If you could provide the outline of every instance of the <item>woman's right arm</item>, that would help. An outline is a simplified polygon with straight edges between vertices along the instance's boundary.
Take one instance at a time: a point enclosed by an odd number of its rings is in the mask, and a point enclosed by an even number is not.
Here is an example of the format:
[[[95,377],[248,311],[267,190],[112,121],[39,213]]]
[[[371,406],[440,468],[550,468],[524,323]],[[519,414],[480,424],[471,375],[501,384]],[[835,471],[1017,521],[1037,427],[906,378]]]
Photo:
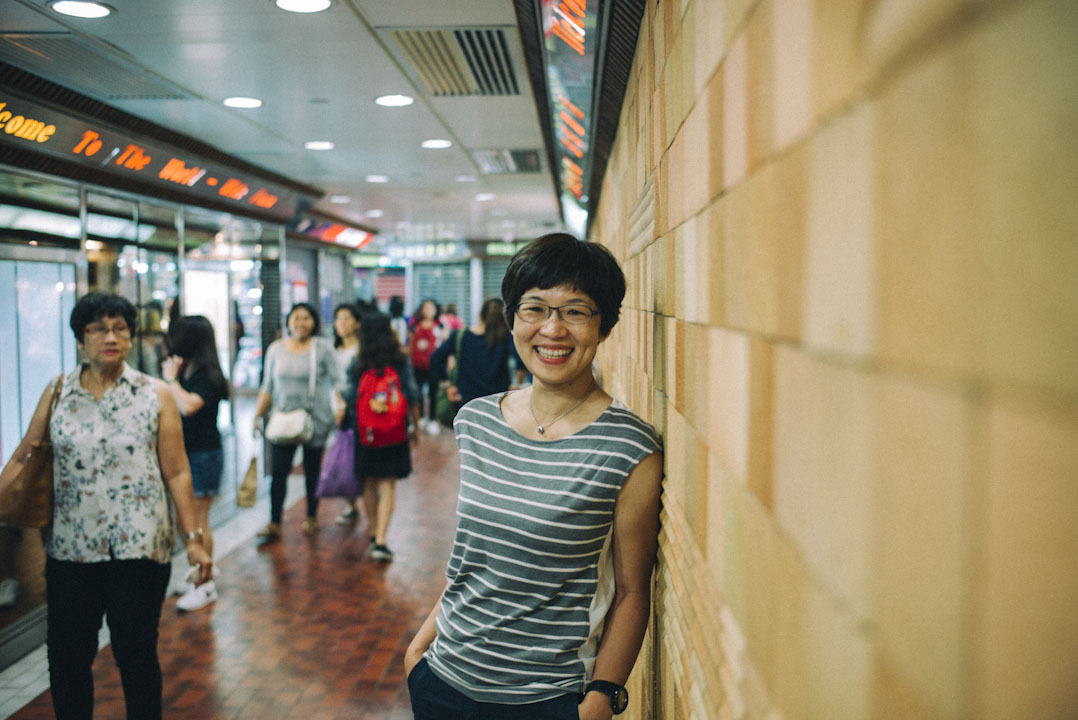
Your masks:
[[[437,601],[408,647],[405,654],[405,677],[407,677],[433,642],[436,636],[436,620],[445,590],[444,588]]]
[[[259,390],[257,402],[253,420],[253,433],[256,437],[261,430],[260,421],[268,412],[272,404],[272,391],[276,369],[276,354],[277,340],[268,347],[264,358],[263,377],[263,384]]]
[[[0,488],[6,487],[15,477],[25,463],[31,452],[32,445],[46,439],[48,433],[47,420],[54,387],[54,383],[50,383],[45,389],[34,412],[26,433],[16,448],[11,458],[0,474]]]

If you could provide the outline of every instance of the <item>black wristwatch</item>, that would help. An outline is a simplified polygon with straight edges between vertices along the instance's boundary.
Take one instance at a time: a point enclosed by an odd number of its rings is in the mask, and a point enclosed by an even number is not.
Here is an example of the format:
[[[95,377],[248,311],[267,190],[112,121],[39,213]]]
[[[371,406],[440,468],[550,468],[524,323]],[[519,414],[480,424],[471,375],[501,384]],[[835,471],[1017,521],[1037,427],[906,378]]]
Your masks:
[[[595,680],[586,685],[585,694],[594,690],[601,692],[608,696],[613,714],[621,714],[627,707],[629,698],[626,688],[609,681]]]

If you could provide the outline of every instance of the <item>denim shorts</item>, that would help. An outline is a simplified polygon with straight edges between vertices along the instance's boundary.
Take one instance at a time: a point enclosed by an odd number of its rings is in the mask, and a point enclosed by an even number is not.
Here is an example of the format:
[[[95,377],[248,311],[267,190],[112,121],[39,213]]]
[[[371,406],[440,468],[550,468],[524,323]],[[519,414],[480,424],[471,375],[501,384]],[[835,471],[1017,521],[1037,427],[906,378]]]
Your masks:
[[[579,720],[578,705],[582,696],[572,693],[535,703],[511,705],[477,702],[465,696],[435,675],[424,658],[413,668],[407,679],[413,713],[415,720],[477,720],[484,718],[503,720]]]
[[[219,490],[223,469],[223,450],[218,450],[195,451],[187,453],[192,476],[192,483],[195,497],[204,497],[215,496]]]

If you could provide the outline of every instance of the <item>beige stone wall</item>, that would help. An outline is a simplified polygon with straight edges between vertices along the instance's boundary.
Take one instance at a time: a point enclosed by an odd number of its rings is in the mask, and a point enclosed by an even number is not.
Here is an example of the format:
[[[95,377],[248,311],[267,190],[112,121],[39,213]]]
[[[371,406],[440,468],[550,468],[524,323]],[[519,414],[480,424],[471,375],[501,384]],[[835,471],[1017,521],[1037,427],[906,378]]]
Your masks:
[[[608,386],[663,431],[666,449],[663,523],[653,622],[630,686],[633,718],[712,720],[728,718],[858,720],[863,718],[999,720],[1078,717],[1078,2],[1067,0],[649,0],[592,238],[611,247],[623,262],[631,286],[623,319],[599,354]]]

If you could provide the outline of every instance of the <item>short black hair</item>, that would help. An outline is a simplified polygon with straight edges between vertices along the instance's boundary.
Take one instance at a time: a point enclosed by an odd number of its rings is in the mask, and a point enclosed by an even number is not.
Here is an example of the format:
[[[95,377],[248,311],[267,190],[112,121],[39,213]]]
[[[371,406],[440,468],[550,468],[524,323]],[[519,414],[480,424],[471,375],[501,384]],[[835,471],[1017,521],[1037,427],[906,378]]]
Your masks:
[[[501,287],[506,319],[511,329],[514,325],[516,307],[524,293],[533,288],[547,289],[566,284],[594,299],[600,312],[600,334],[605,337],[618,322],[620,309],[626,290],[624,275],[617,261],[607,248],[597,243],[580,240],[566,233],[552,233],[533,240],[514,255],[505,273]]]
[[[84,342],[84,332],[87,325],[105,318],[116,317],[122,317],[130,330],[134,332],[136,328],[137,311],[136,306],[122,296],[107,292],[95,291],[87,294],[78,300],[72,310],[69,324],[78,343]]]
[[[298,309],[304,309],[312,316],[314,323],[314,327],[312,332],[312,336],[316,336],[320,333],[321,327],[321,321],[319,313],[315,307],[311,304],[306,302],[298,302],[293,305],[286,316],[286,327],[292,315]]]

